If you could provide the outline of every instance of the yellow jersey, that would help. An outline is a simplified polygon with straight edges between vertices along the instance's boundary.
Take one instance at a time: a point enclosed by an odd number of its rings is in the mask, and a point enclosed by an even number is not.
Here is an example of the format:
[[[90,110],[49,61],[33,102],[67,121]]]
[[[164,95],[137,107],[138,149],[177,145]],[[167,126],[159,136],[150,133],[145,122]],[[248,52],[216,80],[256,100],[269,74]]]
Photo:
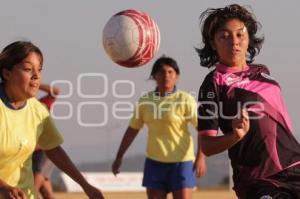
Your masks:
[[[191,123],[195,128],[197,125],[197,105],[193,96],[183,91],[178,90],[171,94],[163,97],[156,95],[155,91],[150,92],[140,98],[136,106],[131,120],[129,126],[135,129],[141,129],[145,123],[148,128],[148,139],[147,143],[146,156],[151,159],[162,162],[180,162],[194,160],[194,150],[193,139],[188,129],[188,124]]]
[[[61,144],[63,140],[52,120],[47,109],[35,98],[31,98],[27,100],[26,104],[23,108],[16,110],[7,107],[1,99],[0,102],[0,158],[0,179],[12,186],[21,188],[26,194],[29,199],[35,199],[32,168],[32,154],[37,143],[39,144],[41,148],[46,150],[54,148]]]

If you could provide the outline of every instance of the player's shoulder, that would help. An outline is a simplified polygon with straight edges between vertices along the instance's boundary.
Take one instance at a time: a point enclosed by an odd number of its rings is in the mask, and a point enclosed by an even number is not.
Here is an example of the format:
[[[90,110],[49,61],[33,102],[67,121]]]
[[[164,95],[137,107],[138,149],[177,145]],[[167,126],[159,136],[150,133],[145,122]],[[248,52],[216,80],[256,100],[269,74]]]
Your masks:
[[[27,102],[31,108],[36,112],[45,115],[43,114],[48,114],[48,110],[47,109],[39,100],[34,97],[33,97],[29,99],[28,100]]]
[[[40,107],[38,106],[42,106],[42,105],[39,100],[34,97],[32,97],[28,99],[27,102],[28,103],[30,103],[30,105]]]
[[[209,73],[205,76],[204,81],[207,81],[212,80],[217,70],[216,69],[215,67],[214,70],[213,68],[210,72],[209,70]]]
[[[207,73],[206,76],[205,75],[204,79],[202,83],[202,86],[205,86],[210,85],[214,82],[216,74],[217,74],[217,71],[215,67],[213,70],[209,71],[208,75]]]
[[[142,102],[151,100],[152,99],[153,99],[154,94],[155,96],[155,91],[147,91],[149,92],[142,93],[142,94],[139,99],[138,102]]]
[[[268,67],[267,66],[263,64],[259,64],[255,63],[256,64],[250,64],[249,66],[251,70],[254,70],[260,73],[264,73],[270,75],[270,71]]]
[[[183,96],[184,97],[188,97],[192,95],[188,92],[184,90],[178,89],[176,92],[177,94]]]
[[[182,90],[177,90],[176,93],[176,98],[179,98],[177,97],[184,99],[184,100],[193,101],[195,100],[195,97],[191,94],[193,93]]]
[[[215,82],[217,78],[216,79],[217,74],[217,70],[215,69],[214,69],[210,71],[209,72],[204,78],[204,79],[201,84],[200,89],[201,90],[210,90],[214,89]]]

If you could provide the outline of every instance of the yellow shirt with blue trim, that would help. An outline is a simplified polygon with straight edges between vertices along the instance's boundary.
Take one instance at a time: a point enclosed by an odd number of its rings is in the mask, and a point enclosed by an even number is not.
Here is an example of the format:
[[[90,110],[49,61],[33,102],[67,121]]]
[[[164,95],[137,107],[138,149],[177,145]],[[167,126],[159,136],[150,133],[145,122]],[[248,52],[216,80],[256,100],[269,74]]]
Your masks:
[[[32,167],[32,154],[37,143],[39,144],[42,149],[46,150],[55,148],[63,142],[63,139],[59,133],[52,120],[47,109],[35,98],[31,98],[27,100],[26,104],[23,108],[16,110],[7,107],[1,99],[0,102],[0,179],[12,186],[21,188],[26,194],[28,199],[33,199],[35,198]]]
[[[193,139],[188,129],[188,124],[191,123],[195,128],[197,125],[197,105],[193,96],[183,91],[178,90],[173,93],[163,97],[156,95],[155,91],[149,92],[140,98],[136,106],[131,120],[129,126],[135,129],[141,129],[145,123],[148,128],[148,137],[146,153],[147,157],[154,160],[167,163],[176,162],[190,161],[195,159],[194,154],[194,148]]]

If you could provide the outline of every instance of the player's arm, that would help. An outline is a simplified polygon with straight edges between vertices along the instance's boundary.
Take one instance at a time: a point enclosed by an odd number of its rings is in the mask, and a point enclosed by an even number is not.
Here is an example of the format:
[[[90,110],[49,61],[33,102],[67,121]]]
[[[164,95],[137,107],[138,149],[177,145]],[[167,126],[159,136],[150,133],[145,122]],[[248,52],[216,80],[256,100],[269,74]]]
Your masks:
[[[250,126],[249,119],[247,111],[243,110],[242,111],[242,116],[241,118],[237,118],[232,121],[232,126],[233,130],[232,133],[229,133],[222,136],[217,136],[201,135],[200,143],[202,147],[204,154],[208,156],[220,153],[230,148],[242,139],[248,133]]]
[[[205,159],[206,159],[205,155],[202,150],[201,141],[201,137],[202,136],[198,135],[198,142],[196,158],[194,165],[194,170],[196,171],[196,175],[197,177],[201,177],[204,176],[204,175],[206,171],[206,164]]]
[[[217,136],[201,135],[201,144],[203,149],[203,153],[207,156],[209,156],[220,153],[230,148],[236,143],[240,140],[236,135],[236,134],[235,134],[232,133],[221,136]]]
[[[205,155],[202,150],[201,143],[201,137],[198,133],[197,145],[197,149],[196,158],[193,167],[197,177],[203,177],[206,172],[206,161],[205,163],[206,158]],[[196,131],[197,129],[198,120],[197,109],[197,104],[193,99],[193,102],[188,104],[195,104],[195,106],[190,106],[192,111],[191,112],[190,114],[195,116],[193,118],[191,121],[194,127],[196,127]]]
[[[47,156],[55,165],[69,176],[82,187],[85,192],[88,196],[90,198],[100,199],[104,199],[103,195],[102,195],[101,191],[89,184],[81,174],[65,152],[59,145],[58,147],[49,150],[45,150],[45,152]]]
[[[58,95],[59,95],[60,91],[57,87],[53,86],[51,87],[50,85],[46,84],[41,84],[39,88],[41,90],[45,92],[50,96],[54,98]]]
[[[123,137],[119,148],[115,159],[112,165],[112,171],[114,175],[118,174],[119,173],[119,169],[122,163],[122,160],[125,153],[137,135],[139,130],[140,129],[136,129],[129,127],[128,127]]]

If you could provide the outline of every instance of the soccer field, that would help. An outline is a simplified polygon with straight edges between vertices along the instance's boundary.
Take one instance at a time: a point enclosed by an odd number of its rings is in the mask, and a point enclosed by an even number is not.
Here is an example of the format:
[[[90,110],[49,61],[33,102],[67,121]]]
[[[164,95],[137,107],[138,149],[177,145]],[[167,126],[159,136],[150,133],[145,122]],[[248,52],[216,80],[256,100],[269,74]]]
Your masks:
[[[223,190],[202,190],[200,191],[195,191],[193,194],[193,199],[221,199],[237,199],[234,192],[225,191]],[[123,199],[127,198],[134,199],[147,199],[146,194],[145,192],[117,192],[111,193],[113,192],[105,192],[104,195],[106,199]],[[56,193],[55,196],[56,199],[87,199],[87,197],[82,193]],[[169,199],[173,198],[172,197],[169,193],[168,198]]]

